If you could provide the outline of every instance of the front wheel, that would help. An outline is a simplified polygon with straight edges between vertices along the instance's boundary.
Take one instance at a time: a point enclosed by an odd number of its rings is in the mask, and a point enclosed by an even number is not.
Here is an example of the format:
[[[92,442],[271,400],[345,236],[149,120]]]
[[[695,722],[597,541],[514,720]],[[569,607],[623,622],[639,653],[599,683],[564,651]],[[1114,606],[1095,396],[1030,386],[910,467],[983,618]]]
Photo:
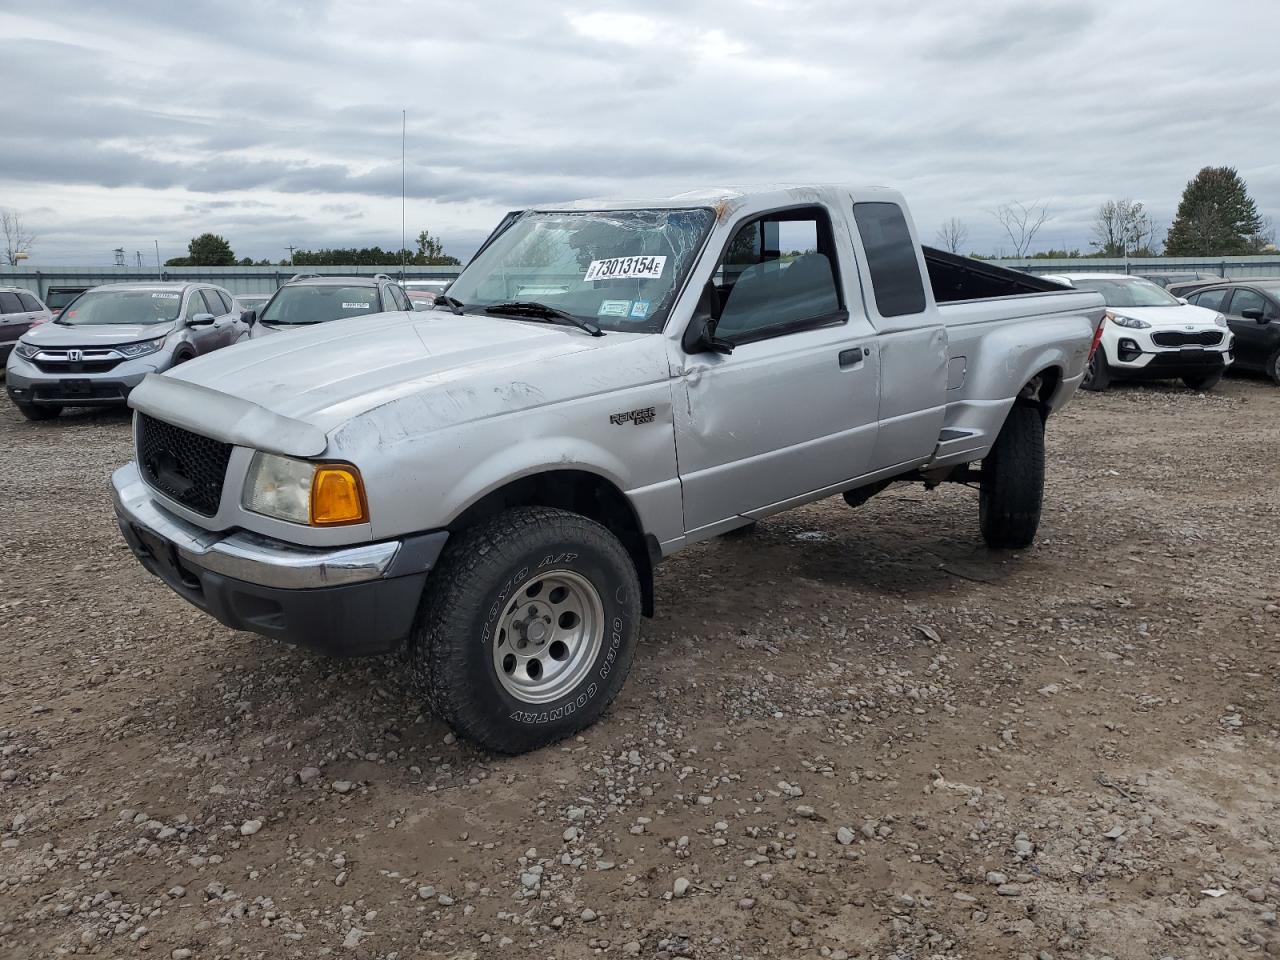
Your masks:
[[[1095,350],[1086,368],[1081,387],[1086,390],[1097,392],[1101,392],[1107,389],[1111,380],[1110,368],[1107,362],[1104,350],[1100,344]]]
[[[31,421],[47,421],[58,417],[62,409],[61,405],[34,405],[20,403],[16,405],[24,417]]]
[[[1044,448],[1044,422],[1038,409],[1028,404],[1016,403],[1010,412],[991,450],[981,463],[979,517],[982,534],[988,545],[994,548],[1023,548],[1034,542],[1042,510],[1045,465]]]
[[[1213,389],[1221,381],[1223,374],[1222,370],[1208,375],[1183,377],[1182,379],[1185,386],[1192,390],[1199,391],[1207,391]]]
[[[533,507],[508,510],[451,538],[428,583],[411,640],[414,677],[435,711],[458,734],[494,752],[518,755],[573,735],[599,718],[622,686],[633,658],[639,630],[640,586],[634,562],[618,539],[599,523],[565,510]]]

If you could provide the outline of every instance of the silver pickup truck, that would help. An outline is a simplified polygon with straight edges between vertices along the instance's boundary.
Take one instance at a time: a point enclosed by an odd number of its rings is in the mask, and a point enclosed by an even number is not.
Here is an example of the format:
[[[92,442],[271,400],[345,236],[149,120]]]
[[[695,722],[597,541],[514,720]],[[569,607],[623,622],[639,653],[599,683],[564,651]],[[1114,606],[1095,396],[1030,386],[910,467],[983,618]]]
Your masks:
[[[636,648],[641,616],[652,612],[654,566],[680,549],[798,505],[840,493],[854,507],[893,481],[978,483],[980,530],[993,548],[1022,548],[1033,541],[1042,505],[1045,420],[1077,390],[1103,319],[1102,297],[920,246],[901,195],[885,188],[811,187],[710,190],[642,203],[586,201],[508,214],[431,312],[334,321],[294,335],[235,346],[148,379],[131,394],[137,458],[112,477],[120,528],[139,560],[183,597],[228,625],[342,656],[404,650],[425,699],[457,732],[492,750],[516,754],[557,740],[598,719],[623,683]]]

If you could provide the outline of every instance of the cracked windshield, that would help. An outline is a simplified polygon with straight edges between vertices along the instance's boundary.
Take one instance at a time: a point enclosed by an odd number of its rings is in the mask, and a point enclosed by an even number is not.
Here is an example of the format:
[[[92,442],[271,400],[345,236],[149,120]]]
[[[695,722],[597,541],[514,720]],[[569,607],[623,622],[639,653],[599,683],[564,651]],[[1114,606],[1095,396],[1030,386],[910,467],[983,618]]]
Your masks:
[[[593,212],[533,212],[524,214],[479,254],[447,292],[469,312],[508,303],[537,303],[594,323],[606,330],[653,332],[660,330],[676,293],[714,218],[707,209],[597,211]]]

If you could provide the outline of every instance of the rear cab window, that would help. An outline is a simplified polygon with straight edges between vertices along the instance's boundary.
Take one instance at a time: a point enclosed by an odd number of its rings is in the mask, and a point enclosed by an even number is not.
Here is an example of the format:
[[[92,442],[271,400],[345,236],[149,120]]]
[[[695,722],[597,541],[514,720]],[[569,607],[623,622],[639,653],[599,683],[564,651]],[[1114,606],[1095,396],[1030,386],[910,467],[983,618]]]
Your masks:
[[[927,304],[915,245],[902,210],[897,204],[889,202],[859,202],[854,204],[854,217],[868,264],[873,294],[877,311],[881,317],[887,318],[922,313]]]

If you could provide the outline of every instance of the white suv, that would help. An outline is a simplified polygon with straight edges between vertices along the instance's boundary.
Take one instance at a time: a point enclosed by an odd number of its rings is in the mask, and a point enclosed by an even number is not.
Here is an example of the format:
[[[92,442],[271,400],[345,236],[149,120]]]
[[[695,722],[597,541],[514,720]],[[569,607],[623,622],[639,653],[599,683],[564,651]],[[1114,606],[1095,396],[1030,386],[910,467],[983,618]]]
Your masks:
[[[1134,276],[1114,274],[1063,274],[1044,277],[1076,288],[1102,293],[1108,309],[1099,345],[1088,368],[1082,388],[1101,392],[1115,379],[1181,379],[1190,389],[1207,390],[1214,387],[1232,361],[1233,336],[1222,313],[1191,305],[1148,280]]]

